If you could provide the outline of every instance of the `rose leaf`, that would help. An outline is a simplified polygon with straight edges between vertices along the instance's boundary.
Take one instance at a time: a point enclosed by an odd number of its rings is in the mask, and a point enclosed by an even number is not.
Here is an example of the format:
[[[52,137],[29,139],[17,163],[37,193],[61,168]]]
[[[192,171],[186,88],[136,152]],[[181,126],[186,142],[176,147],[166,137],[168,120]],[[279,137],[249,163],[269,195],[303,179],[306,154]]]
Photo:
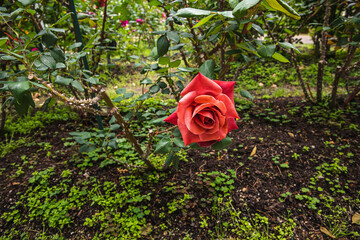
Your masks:
[[[225,138],[220,141],[216,143],[211,146],[213,148],[211,149],[217,150],[221,150],[227,147],[232,143],[232,139],[229,137],[227,137]]]

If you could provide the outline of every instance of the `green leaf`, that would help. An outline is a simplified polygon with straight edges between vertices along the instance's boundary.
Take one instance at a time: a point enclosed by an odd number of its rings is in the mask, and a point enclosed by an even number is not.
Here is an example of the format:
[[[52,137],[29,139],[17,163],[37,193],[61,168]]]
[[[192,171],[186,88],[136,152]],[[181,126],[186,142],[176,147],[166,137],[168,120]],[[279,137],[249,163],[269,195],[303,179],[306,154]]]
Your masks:
[[[99,78],[97,77],[89,77],[91,78],[86,78],[85,81],[90,83],[94,85],[102,84],[99,82]]]
[[[264,36],[264,32],[262,28],[258,25],[253,23],[252,25],[252,29],[253,27],[259,34],[260,32],[260,35]]]
[[[110,124],[110,128],[113,132],[114,131],[120,128],[121,126],[118,124],[112,124],[111,126]]]
[[[50,30],[54,32],[64,33],[65,35],[66,29],[62,28],[47,28]]]
[[[289,63],[289,60],[279,53],[275,52],[272,56],[273,58],[281,62],[285,63]]]
[[[56,22],[52,25],[50,26],[52,27],[58,24],[62,23],[68,19],[68,17],[69,19],[72,13],[68,13],[66,14]]]
[[[30,9],[26,9],[26,12],[32,15],[33,15],[37,12],[34,10]]]
[[[168,57],[160,57],[158,61],[159,61],[159,64],[164,65],[168,65],[170,62],[170,58]]]
[[[176,170],[178,170],[179,162],[180,159],[179,158],[176,154],[174,154],[172,162],[173,162],[173,165]]]
[[[148,78],[143,79],[140,83],[143,84],[147,85],[152,84],[152,80]]]
[[[247,11],[251,8],[257,5],[260,1],[261,0],[242,0],[241,2],[237,4],[235,8],[234,8],[232,12],[235,17],[240,18],[241,18],[246,15]]]
[[[171,139],[169,137],[165,137],[163,138],[162,138],[156,146],[156,148],[154,152],[155,153],[160,153],[165,154],[169,152],[170,152],[172,144]]]
[[[8,74],[7,72],[0,72],[0,80],[7,78]]]
[[[31,82],[31,84],[40,88],[48,90],[47,89],[49,88],[47,88],[43,85],[35,82],[29,81],[30,84]]]
[[[75,88],[81,92],[85,91],[84,90],[83,86],[82,85],[79,81],[75,80],[71,82],[71,85]]]
[[[196,143],[192,143],[188,145],[190,148],[195,149],[201,149],[201,147]]]
[[[56,69],[59,69],[66,68],[66,65],[65,64],[60,62],[61,63],[57,62],[59,63],[56,63]]]
[[[40,58],[41,62],[49,68],[51,69],[55,69],[56,67],[56,62],[54,58],[52,56],[48,55],[42,55]]]
[[[7,55],[5,55],[0,57],[2,58],[0,59],[10,61],[17,60],[17,58],[13,56]]]
[[[178,147],[183,148],[185,147],[184,141],[180,138],[176,137],[174,138],[174,142]]]
[[[160,57],[166,54],[168,51],[170,45],[168,40],[166,36],[167,35],[162,35],[157,41],[157,52],[159,57]]]
[[[230,7],[233,9],[236,7],[239,2],[239,0],[228,0],[229,2]]]
[[[172,50],[178,50],[182,48],[182,47],[186,45],[183,43],[181,43],[170,47],[169,49]]]
[[[161,4],[162,3],[157,0],[151,0],[149,3],[149,5],[150,7],[155,6],[160,6]]]
[[[128,92],[130,93],[125,93],[124,96],[125,99],[128,99],[134,96],[134,93],[132,92]]]
[[[207,16],[211,14],[211,11],[207,10],[204,10],[192,8],[184,8],[177,11],[176,15],[180,17],[184,17],[186,18],[200,16]]]
[[[197,68],[183,67],[179,67],[178,69],[183,72],[194,72],[198,70]]]
[[[59,75],[58,75],[55,77],[55,81],[54,82],[61,85],[67,86],[71,85],[69,84],[74,81],[74,80],[70,78],[66,78]]]
[[[116,92],[116,94],[120,95],[125,93],[126,91],[126,89],[124,88],[119,88],[115,90]]]
[[[32,96],[29,91],[27,91],[14,103],[15,109],[19,115],[23,115],[27,113],[29,107],[31,106],[35,107],[35,104],[32,98]]]
[[[49,97],[51,98],[47,98],[43,104],[41,108],[42,111],[44,111],[55,105],[57,101],[53,98]]]
[[[208,35],[212,35],[217,33],[222,29],[223,25],[222,23],[218,23],[218,25],[210,31],[209,31]]]
[[[149,90],[152,94],[157,93],[160,89],[161,88],[157,85],[154,85],[150,87]]]
[[[46,31],[46,32],[42,34],[42,42],[46,47],[50,49],[54,48],[54,47],[56,44],[58,39],[56,35],[50,31]]]
[[[228,18],[234,18],[234,14],[233,16],[232,11],[220,11],[216,13],[218,14]]]
[[[223,139],[219,142],[216,143],[211,146],[212,148],[212,149],[216,150],[220,150],[225,148],[229,146],[232,143],[232,139],[231,138],[227,136],[227,137]]]
[[[168,155],[166,159],[164,164],[166,167],[170,166],[173,160],[174,155],[175,154],[171,151]]]
[[[265,0],[271,8],[272,8],[284,13],[289,16],[297,20],[300,20],[301,18],[299,14],[291,7],[285,2],[281,0]]]
[[[69,46],[69,50],[71,50],[75,48],[78,48],[82,46],[82,43],[81,42],[77,42]]]
[[[292,49],[296,51],[296,52],[300,54],[300,51],[292,44],[288,42],[278,42],[278,45],[286,49]]]
[[[213,60],[209,59],[210,60],[207,60],[201,65],[199,69],[200,73],[207,77],[211,79],[214,79],[215,77],[214,71],[215,67],[215,64]]]
[[[55,48],[53,49],[51,49],[50,52],[51,56],[57,61],[55,62],[64,62],[65,60],[65,56],[61,49]]]
[[[242,89],[240,92],[240,95],[243,97],[253,100],[255,98],[250,94],[251,93],[246,90]]]
[[[120,102],[125,99],[124,98],[123,96],[119,96],[114,99],[112,101],[116,103]]]
[[[213,18],[215,15],[216,14],[212,14],[200,20],[197,24],[192,27],[195,28],[199,27],[203,25]]]
[[[0,46],[4,45],[7,41],[9,39],[5,37],[6,38],[0,38]]]
[[[159,58],[159,56],[158,52],[157,47],[154,47],[151,51],[149,55],[149,57],[155,59]]]
[[[18,0],[23,6],[27,6],[32,4],[37,0]]]
[[[180,37],[177,32],[173,31],[169,32],[167,32],[167,35],[170,40],[176,43],[179,43],[180,41]]]
[[[272,45],[265,45],[260,47],[257,52],[259,52],[257,53],[263,57],[271,57],[275,52],[275,48],[276,48],[275,44],[270,44]]]
[[[165,118],[166,120],[167,116],[165,116],[160,118],[154,119],[149,122],[150,124],[161,125],[165,123],[164,120]]]
[[[169,66],[170,68],[174,68],[178,67],[181,63],[181,60],[175,60],[177,61],[170,62]]]
[[[97,37],[98,37],[99,33],[95,33],[88,41],[86,45],[83,49],[85,49],[90,48]]]
[[[180,137],[181,135],[179,128],[177,128],[173,131],[173,135],[176,137]]]
[[[29,82],[27,81],[21,81],[19,82],[12,82],[7,84],[9,88],[13,95],[17,100],[21,98],[24,94],[30,87]]]
[[[138,101],[143,101],[149,98],[151,98],[151,96],[149,92],[146,92],[146,93],[140,96],[137,100]]]

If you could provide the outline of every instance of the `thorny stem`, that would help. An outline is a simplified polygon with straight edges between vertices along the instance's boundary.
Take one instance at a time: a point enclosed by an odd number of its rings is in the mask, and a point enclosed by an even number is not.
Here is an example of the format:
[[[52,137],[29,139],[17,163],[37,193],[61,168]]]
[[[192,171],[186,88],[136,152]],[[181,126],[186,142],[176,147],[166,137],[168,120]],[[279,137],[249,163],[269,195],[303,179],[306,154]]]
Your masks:
[[[110,99],[109,95],[105,92],[101,92],[101,96],[102,98],[110,109],[111,113],[124,130],[126,138],[128,139],[142,159],[148,167],[149,169],[154,170],[155,170],[155,168],[153,164],[149,161],[146,154],[142,149],[140,145],[132,133],[128,125],[118,111],[112,100]]]
[[[92,105],[98,103],[102,99],[104,100],[107,106],[111,109],[110,112],[121,126],[123,128],[126,137],[130,142],[150,170],[155,170],[154,166],[147,158],[148,154],[144,153],[140,145],[131,131],[128,125],[118,111],[115,105],[107,93],[103,89],[98,90],[98,94],[95,98],[82,100],[77,100],[72,98],[68,98],[64,95],[55,90],[51,85],[44,81],[41,83],[49,90],[51,94],[59,99],[64,102],[75,107],[80,107],[85,111],[98,114],[96,110],[86,105]],[[29,74],[29,79],[42,80],[35,75],[32,73]]]
[[[146,155],[147,157],[150,153],[152,140],[156,135],[171,131],[177,127],[178,126],[173,126],[167,129],[162,131],[158,131],[158,128],[157,131],[149,131],[148,140],[148,142],[146,151]]]

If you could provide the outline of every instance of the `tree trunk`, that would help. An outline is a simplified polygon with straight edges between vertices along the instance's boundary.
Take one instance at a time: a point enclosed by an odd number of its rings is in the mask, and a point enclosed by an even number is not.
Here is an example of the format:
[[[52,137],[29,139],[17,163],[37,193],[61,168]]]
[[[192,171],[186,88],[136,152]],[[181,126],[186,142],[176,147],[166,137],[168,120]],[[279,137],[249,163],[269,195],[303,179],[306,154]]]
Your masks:
[[[331,98],[331,104],[330,104],[332,108],[335,108],[336,104],[336,100],[338,85],[341,77],[345,74],[346,74],[346,70],[349,66],[352,60],[356,50],[356,47],[352,46],[349,46],[348,49],[346,58],[343,65],[342,66],[338,66],[336,70],[335,77],[333,83]]]
[[[323,78],[324,70],[326,63],[327,42],[327,31],[323,30],[322,32],[321,41],[321,54],[320,59],[318,63],[317,85],[317,101],[319,104],[322,100],[323,84]],[[328,0],[325,5],[325,14],[324,18],[323,27],[324,28],[329,26],[330,6],[330,1]]]
[[[307,100],[309,101],[310,99],[308,92],[307,92],[305,84],[299,67],[295,54],[293,50],[290,51],[291,55],[292,62],[298,76],[303,92],[306,99]]]

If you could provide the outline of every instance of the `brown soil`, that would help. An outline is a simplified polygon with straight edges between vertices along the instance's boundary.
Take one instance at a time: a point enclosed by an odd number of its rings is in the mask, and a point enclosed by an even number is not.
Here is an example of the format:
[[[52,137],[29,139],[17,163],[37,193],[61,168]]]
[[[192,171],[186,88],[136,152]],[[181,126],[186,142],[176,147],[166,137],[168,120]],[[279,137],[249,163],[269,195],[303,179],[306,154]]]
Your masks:
[[[332,207],[339,206],[346,209],[342,221],[350,231],[360,232],[360,226],[351,223],[351,218],[356,212],[360,213],[359,197],[360,175],[360,143],[359,132],[338,127],[338,124],[324,123],[310,123],[303,118],[302,114],[307,104],[298,99],[283,99],[258,101],[252,109],[240,113],[240,117],[249,114],[250,120],[241,119],[238,123],[240,129],[230,132],[233,142],[227,151],[215,151],[210,148],[199,150],[189,150],[187,156],[188,162],[180,162],[179,171],[170,170],[152,190],[145,186],[142,190],[144,194],[151,191],[155,192],[160,198],[152,200],[148,206],[156,217],[161,209],[177,195],[188,194],[194,196],[183,211],[179,210],[171,215],[165,212],[165,219],[148,216],[147,221],[153,226],[158,226],[166,219],[170,219],[173,227],[170,232],[155,227],[151,235],[154,239],[179,239],[189,234],[195,239],[211,239],[208,233],[210,228],[215,233],[216,221],[226,221],[231,217],[226,211],[217,219],[213,216],[211,202],[202,203],[202,198],[211,199],[215,196],[214,189],[199,177],[199,173],[215,171],[226,173],[228,169],[234,169],[236,173],[234,188],[230,195],[233,207],[242,212],[241,217],[253,218],[257,214],[268,217],[270,231],[291,217],[297,225],[292,239],[331,239],[320,231],[320,227],[330,226],[323,215],[333,210],[325,205],[320,195],[331,195],[334,199]],[[56,158],[49,157],[38,145],[23,146],[0,160],[0,169],[6,169],[0,177],[0,216],[12,208],[29,186],[28,180],[34,171],[40,171],[53,166],[56,172],[51,179],[52,184],[59,182],[59,174],[66,169],[76,172],[80,170],[69,161],[78,150],[74,147],[63,148],[63,138],[69,137],[68,133],[75,130],[79,123],[66,122],[57,122],[39,131],[33,133],[31,137],[34,142],[49,142],[53,147],[51,152],[60,151]],[[332,164],[335,157],[341,160],[339,164],[347,167],[347,172],[330,173],[328,177],[338,179],[344,194],[334,193],[325,177],[317,180],[315,189],[310,189],[309,196],[318,198],[321,202],[316,205],[316,209],[310,209],[305,201],[300,201],[294,197],[298,194],[303,194],[302,188],[309,188],[311,178],[320,170],[316,168],[325,163]],[[98,229],[81,226],[86,217],[90,217],[101,206],[92,206],[88,203],[82,207],[81,212],[74,212],[75,225],[68,226],[60,231],[66,239],[91,239]],[[83,178],[93,176],[102,181],[112,181],[118,184],[120,176],[131,174],[131,170],[121,174],[113,164],[104,168],[93,167],[85,169]],[[17,169],[14,164],[22,165],[21,155],[33,156],[38,155],[38,161],[33,169],[23,168],[24,173],[17,177],[13,177]],[[41,232],[43,228],[42,222],[31,222],[29,226],[17,226],[0,219],[0,233],[14,227],[22,232],[29,228]],[[276,113],[282,115],[286,114],[291,121],[287,122],[273,122],[259,114],[266,112],[271,107]],[[359,123],[359,111],[354,115],[344,116],[345,122]],[[171,193],[165,191],[163,187],[170,182],[179,187],[179,190]],[[200,227],[200,216],[210,216],[208,227]],[[292,116],[287,111],[296,105],[300,107]],[[287,192],[291,194],[279,202],[280,195]],[[71,179],[74,184],[81,179],[80,174]],[[342,145],[351,145],[347,149],[338,150]],[[57,233],[58,229],[50,229],[47,231]],[[289,168],[279,166],[288,163]],[[277,155],[279,163],[274,162]],[[232,237],[231,231],[226,237]],[[346,236],[340,239],[352,239]],[[309,148],[304,152],[304,146]],[[323,191],[316,191],[320,187]],[[26,214],[26,209],[21,210]]]

